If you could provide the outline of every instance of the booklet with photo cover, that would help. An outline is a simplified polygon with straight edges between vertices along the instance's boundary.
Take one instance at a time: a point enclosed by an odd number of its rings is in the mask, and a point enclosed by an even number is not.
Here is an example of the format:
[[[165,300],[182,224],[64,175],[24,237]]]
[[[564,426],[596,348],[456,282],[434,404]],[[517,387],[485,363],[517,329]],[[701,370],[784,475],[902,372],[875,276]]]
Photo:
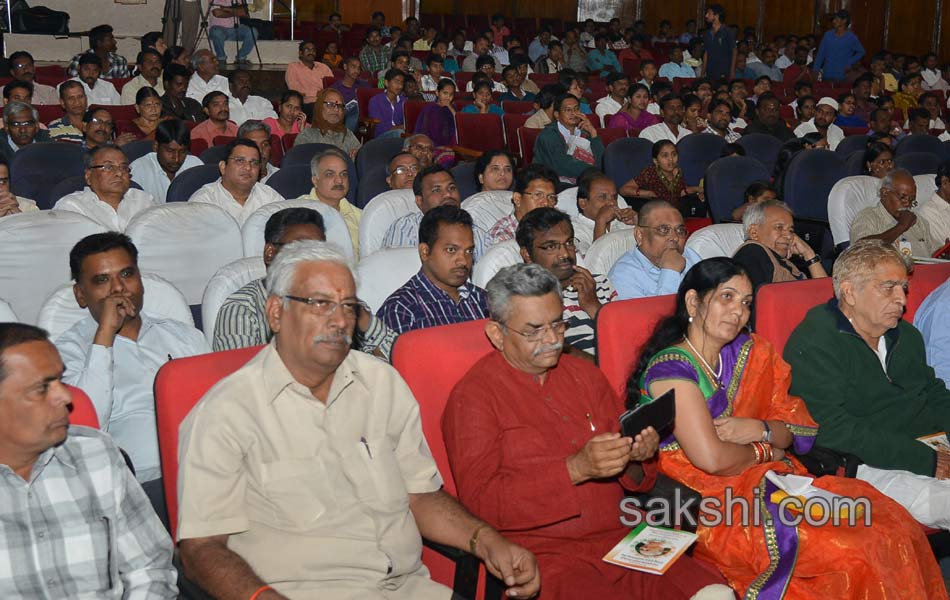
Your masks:
[[[950,452],[950,441],[948,441],[947,433],[941,432],[940,432],[929,435],[920,437],[916,439],[935,450],[940,450]]]
[[[631,531],[602,559],[606,562],[627,568],[653,574],[662,574],[698,539],[695,533],[652,526],[642,523]]]

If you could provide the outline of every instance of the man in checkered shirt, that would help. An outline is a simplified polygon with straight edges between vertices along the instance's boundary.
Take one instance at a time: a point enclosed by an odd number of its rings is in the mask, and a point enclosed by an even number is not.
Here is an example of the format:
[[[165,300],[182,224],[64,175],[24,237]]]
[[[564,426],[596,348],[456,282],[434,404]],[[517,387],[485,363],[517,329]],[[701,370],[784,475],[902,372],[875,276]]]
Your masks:
[[[63,363],[44,330],[25,324],[0,322],[0,597],[60,600],[66,598],[177,598],[176,571],[172,565],[172,543],[111,437],[92,428],[69,426],[70,390],[62,383]]]

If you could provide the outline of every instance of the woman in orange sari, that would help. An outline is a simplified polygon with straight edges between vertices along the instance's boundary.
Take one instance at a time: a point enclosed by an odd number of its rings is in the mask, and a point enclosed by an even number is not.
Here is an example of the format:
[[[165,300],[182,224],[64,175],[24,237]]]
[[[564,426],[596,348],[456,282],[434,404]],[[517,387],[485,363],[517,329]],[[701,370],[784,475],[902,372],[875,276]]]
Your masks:
[[[765,473],[808,475],[803,465],[786,452],[808,453],[818,430],[800,399],[789,395],[790,369],[766,339],[745,333],[754,288],[744,270],[730,258],[714,258],[697,263],[686,275],[679,289],[675,314],[660,321],[647,344],[628,385],[628,404],[648,403],[669,390],[675,390],[676,417],[672,433],[660,442],[659,471],[707,497],[724,503],[727,495],[745,502],[749,517],[743,520],[738,502],[731,506],[732,525],[711,523],[701,515],[695,556],[716,564],[734,589],[746,598],[765,600],[858,599],[865,600],[947,598],[943,580],[922,529],[904,509],[860,480],[821,476],[814,485],[842,496],[869,499],[869,525],[860,517],[856,523],[790,524],[790,515],[771,499],[777,488]]]

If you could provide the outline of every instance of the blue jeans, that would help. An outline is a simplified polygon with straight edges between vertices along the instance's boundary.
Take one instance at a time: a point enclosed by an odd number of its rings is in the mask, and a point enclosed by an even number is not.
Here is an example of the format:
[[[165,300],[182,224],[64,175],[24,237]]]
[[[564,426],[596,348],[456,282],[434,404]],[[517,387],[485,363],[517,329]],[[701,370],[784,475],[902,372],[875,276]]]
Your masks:
[[[209,36],[216,55],[219,61],[223,62],[227,62],[227,54],[225,50],[225,41],[241,41],[241,45],[236,58],[240,60],[245,59],[249,56],[255,45],[255,32],[251,27],[242,24],[237,28],[231,28],[215,26],[209,28]]]

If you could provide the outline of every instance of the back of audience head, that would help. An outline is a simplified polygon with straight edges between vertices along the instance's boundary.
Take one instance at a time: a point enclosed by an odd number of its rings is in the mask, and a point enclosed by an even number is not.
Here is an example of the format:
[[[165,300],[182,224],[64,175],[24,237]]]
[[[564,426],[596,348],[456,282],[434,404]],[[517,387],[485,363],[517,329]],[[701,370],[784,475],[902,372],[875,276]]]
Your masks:
[[[746,156],[746,152],[744,147],[740,144],[734,142],[732,143],[728,143],[723,145],[720,157],[739,156]]]
[[[263,259],[265,266],[269,266],[282,247],[292,242],[300,240],[314,240],[325,241],[325,225],[321,214],[316,210],[304,207],[292,207],[280,210],[270,216],[265,226]]]

